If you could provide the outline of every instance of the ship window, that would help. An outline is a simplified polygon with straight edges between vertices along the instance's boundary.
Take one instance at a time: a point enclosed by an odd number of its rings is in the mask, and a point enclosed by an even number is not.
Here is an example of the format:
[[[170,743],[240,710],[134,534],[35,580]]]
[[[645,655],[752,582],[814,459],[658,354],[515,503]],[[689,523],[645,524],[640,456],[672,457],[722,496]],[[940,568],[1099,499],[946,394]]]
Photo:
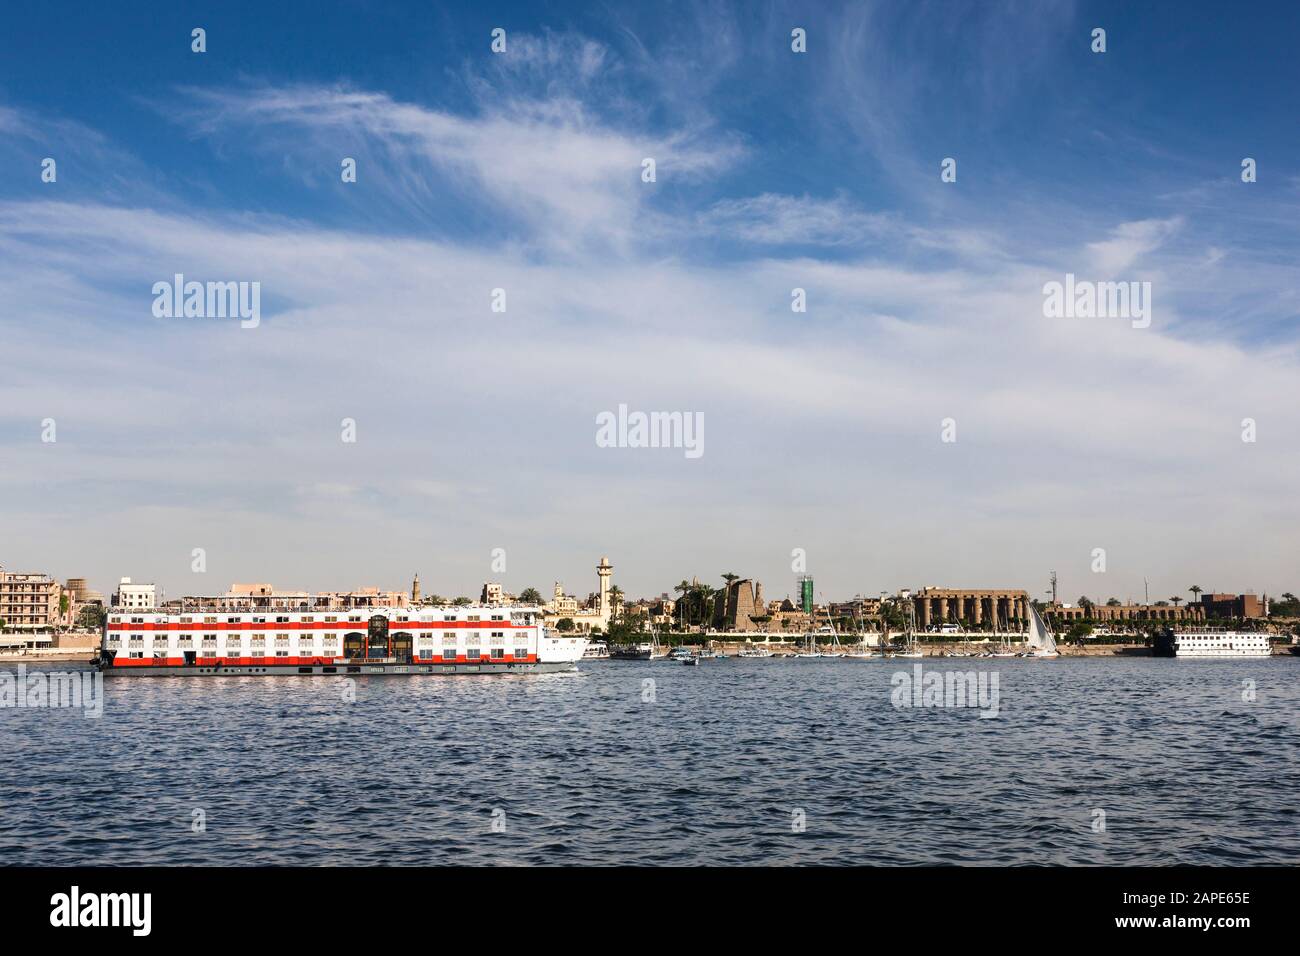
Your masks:
[[[500,648],[493,648],[491,652],[491,656],[495,659],[499,659],[504,657],[504,649]]]
[[[428,660],[432,659],[434,655],[432,649],[426,649],[428,648],[419,650],[419,657],[423,660]]]
[[[445,646],[455,646],[457,642],[457,636],[454,634],[444,634],[442,638],[442,644]]]
[[[466,651],[466,657],[470,659],[478,659],[480,656],[480,649],[476,648],[468,648]]]

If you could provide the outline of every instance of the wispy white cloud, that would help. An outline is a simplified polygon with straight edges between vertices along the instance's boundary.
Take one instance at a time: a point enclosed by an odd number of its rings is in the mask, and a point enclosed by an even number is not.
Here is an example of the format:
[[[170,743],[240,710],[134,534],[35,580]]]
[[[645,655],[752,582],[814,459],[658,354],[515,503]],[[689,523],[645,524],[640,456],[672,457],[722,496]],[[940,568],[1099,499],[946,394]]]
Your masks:
[[[901,227],[896,218],[864,212],[845,198],[821,199],[764,193],[760,195],[719,201],[698,217],[698,225],[702,230],[746,242],[775,245],[792,244],[828,245],[857,245]]]
[[[1125,222],[1115,227],[1106,239],[1087,244],[1090,266],[1105,276],[1114,276],[1133,265],[1137,260],[1158,248],[1181,228],[1184,221],[1182,217],[1173,217],[1168,219]]]
[[[718,174],[744,152],[736,139],[679,131],[663,135],[637,135],[612,129],[586,113],[582,103],[572,99],[514,100],[492,112],[467,117],[395,101],[386,95],[340,88],[296,87],[289,89],[261,87],[238,90],[188,90],[194,106],[185,113],[197,129],[214,138],[253,129],[263,147],[304,150],[303,136],[310,140],[312,155],[346,154],[357,158],[368,188],[403,203],[423,206],[449,188],[491,204],[491,213],[507,222],[526,225],[529,238],[557,250],[574,250],[588,243],[628,245],[638,232],[656,186],[642,182],[643,159],[654,159],[657,178],[689,181]]]

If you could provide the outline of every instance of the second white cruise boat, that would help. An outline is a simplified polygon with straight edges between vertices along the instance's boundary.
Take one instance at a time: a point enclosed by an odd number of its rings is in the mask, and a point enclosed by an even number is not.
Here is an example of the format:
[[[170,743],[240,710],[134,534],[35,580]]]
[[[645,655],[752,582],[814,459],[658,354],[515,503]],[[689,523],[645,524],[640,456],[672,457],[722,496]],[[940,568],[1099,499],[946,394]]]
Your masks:
[[[1154,655],[1186,659],[1213,658],[1267,658],[1271,653],[1268,634],[1259,632],[1223,631],[1218,630],[1174,631],[1156,640]]]

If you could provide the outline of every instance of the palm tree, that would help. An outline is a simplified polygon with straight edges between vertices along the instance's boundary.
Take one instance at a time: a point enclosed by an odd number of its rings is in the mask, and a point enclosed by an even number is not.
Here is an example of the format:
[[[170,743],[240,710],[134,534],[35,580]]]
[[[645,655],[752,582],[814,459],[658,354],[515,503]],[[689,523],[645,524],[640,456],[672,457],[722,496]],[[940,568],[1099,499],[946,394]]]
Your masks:
[[[540,592],[532,586],[523,590],[518,597],[519,602],[525,604],[543,604]]]
[[[707,585],[701,585],[699,590],[700,600],[700,607],[702,622],[707,625],[711,622],[714,608],[719,590]]]
[[[739,578],[739,575],[729,572],[721,575],[722,578],[726,581],[728,585]]]
[[[611,607],[611,620],[620,616],[622,611],[622,600],[624,593],[620,587],[616,584],[612,584],[609,589],[609,599]]]
[[[1178,596],[1173,596],[1168,599],[1177,608],[1184,599]]]
[[[1203,590],[1199,585],[1194,585],[1188,588],[1189,592],[1193,594],[1192,602],[1198,601],[1199,597]]]
[[[684,607],[686,595],[690,592],[692,585],[684,579],[680,583],[672,589],[682,595],[678,602],[679,612],[679,624],[683,624],[685,607]]]

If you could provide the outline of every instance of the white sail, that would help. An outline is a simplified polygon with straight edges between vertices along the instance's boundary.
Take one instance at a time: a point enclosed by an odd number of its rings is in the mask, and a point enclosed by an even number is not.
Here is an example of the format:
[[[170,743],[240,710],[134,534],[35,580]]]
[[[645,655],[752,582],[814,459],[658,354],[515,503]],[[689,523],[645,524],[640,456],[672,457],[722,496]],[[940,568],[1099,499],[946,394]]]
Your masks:
[[[1053,636],[1046,626],[1038,610],[1030,604],[1031,615],[1028,639],[1029,645],[1037,651],[1056,653],[1057,649]]]

